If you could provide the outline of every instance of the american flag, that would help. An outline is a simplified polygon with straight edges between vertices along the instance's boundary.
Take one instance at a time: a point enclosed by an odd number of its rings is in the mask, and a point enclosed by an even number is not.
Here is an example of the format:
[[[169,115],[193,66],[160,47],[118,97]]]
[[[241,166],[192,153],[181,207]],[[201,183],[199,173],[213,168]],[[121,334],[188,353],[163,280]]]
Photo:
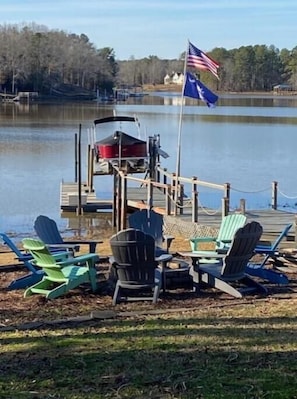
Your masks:
[[[202,51],[197,48],[191,43],[189,42],[188,56],[187,61],[187,66],[190,67],[194,67],[202,70],[209,71],[215,76],[219,79],[218,74],[218,72],[219,64],[213,60]]]

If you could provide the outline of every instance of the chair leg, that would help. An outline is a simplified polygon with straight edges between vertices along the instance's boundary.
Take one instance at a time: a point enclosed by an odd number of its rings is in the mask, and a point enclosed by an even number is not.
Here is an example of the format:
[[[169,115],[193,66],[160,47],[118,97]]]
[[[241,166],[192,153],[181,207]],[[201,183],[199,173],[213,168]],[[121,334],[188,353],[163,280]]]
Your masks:
[[[44,273],[42,271],[38,271],[35,273],[31,273],[17,279],[11,282],[7,288],[8,290],[23,289],[24,289],[33,285],[39,282],[44,277]]]
[[[242,298],[242,295],[240,291],[236,289],[228,283],[218,278],[207,273],[200,272],[200,281],[212,287],[219,289],[219,290],[228,294],[236,298]]]
[[[47,299],[54,299],[64,294],[70,290],[67,289],[67,285],[68,284],[64,283],[62,284],[48,292],[48,294],[46,296]]]
[[[284,274],[271,269],[265,269],[267,268],[260,266],[262,265],[249,265],[246,269],[246,273],[249,275],[261,278],[261,279],[266,280],[272,283],[279,284],[283,284],[285,285],[289,283],[289,281],[288,277]]]
[[[246,274],[245,278],[239,281],[241,282],[247,286],[247,287],[251,287],[258,291],[259,291],[266,294],[268,291],[265,287],[248,276]]]
[[[196,294],[199,293],[200,289],[200,276],[198,271],[193,268],[195,267],[191,266],[189,272],[190,276],[192,277],[193,285],[193,290]]]
[[[116,305],[118,302],[118,297],[120,288],[119,281],[117,281],[113,297],[113,305]]]
[[[49,281],[48,280],[46,276],[44,276],[42,280],[33,285],[29,287],[25,290],[24,295],[25,298],[34,294],[39,293],[37,294],[47,295],[47,294],[52,283]]]
[[[153,303],[156,304],[158,300],[160,293],[160,291],[162,283],[162,279],[160,276],[159,280],[157,277],[155,280],[155,285],[153,293]]]
[[[155,284],[153,298],[153,303],[156,303],[160,294],[160,291],[163,284],[163,293],[167,292],[166,291],[166,286],[165,267],[165,263],[160,271],[159,267],[155,269]],[[164,285],[165,283],[165,287]]]
[[[91,287],[93,292],[96,292],[97,290],[97,280],[96,271],[94,267],[93,267],[89,269],[89,276]]]

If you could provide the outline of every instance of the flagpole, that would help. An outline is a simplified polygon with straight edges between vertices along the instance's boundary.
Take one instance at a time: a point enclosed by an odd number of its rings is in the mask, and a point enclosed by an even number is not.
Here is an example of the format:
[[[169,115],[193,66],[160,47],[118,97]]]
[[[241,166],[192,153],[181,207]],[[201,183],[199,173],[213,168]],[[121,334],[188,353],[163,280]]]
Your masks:
[[[176,190],[174,196],[175,201],[177,201],[178,194],[177,190],[178,186],[178,181],[180,174],[181,151],[181,141],[182,121],[183,112],[184,96],[184,92],[186,80],[186,77],[187,63],[189,48],[189,39],[188,41],[187,50],[186,50],[184,63],[183,80],[182,92],[181,103],[179,121],[178,135],[177,148],[176,169]]]

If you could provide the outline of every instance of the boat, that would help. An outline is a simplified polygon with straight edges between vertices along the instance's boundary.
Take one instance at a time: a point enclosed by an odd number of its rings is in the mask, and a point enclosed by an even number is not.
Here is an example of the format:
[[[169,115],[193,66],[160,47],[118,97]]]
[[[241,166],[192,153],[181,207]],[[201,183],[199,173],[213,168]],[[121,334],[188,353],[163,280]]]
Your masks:
[[[155,166],[157,157],[162,156],[166,158],[168,156],[165,151],[161,150],[160,143],[160,136],[156,135],[149,137],[148,141],[140,139],[140,125],[139,121],[136,117],[128,116],[111,116],[94,120],[94,142],[93,146],[94,152],[93,173],[96,175],[113,175],[115,170],[120,170],[126,173],[145,173],[152,170]],[[108,129],[108,125],[113,127],[112,133],[106,136]],[[136,134],[128,134],[126,128],[129,132],[132,131]],[[96,138],[105,135],[105,137],[99,140]]]
[[[95,138],[94,147],[94,174],[113,174],[115,168],[121,169],[128,173],[143,173],[147,171],[149,160],[147,142],[129,134],[123,131],[123,125],[127,126],[128,122],[131,126],[130,128],[132,131],[132,123],[135,130],[139,132],[139,123],[136,117],[124,116],[111,116],[95,120],[94,123],[95,127],[101,126],[102,133],[99,133],[101,136],[105,130],[106,132],[106,124],[113,124],[113,127],[116,127],[112,134],[97,141]],[[96,129],[96,138],[98,134],[99,129]]]
[[[137,98],[141,98],[147,95],[148,95],[148,93],[144,93],[142,87],[143,86],[135,86],[130,90],[129,95],[129,97]]]
[[[130,92],[129,95],[130,97],[137,98],[142,98],[147,95],[149,94],[141,92],[140,92],[134,91],[136,92]]]

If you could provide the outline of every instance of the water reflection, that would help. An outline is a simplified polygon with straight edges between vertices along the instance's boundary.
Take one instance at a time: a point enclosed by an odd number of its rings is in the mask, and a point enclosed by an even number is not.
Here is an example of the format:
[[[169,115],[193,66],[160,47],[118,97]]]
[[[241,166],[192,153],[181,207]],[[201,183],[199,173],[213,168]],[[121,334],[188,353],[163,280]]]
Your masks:
[[[0,105],[1,107],[0,120],[1,124],[11,124],[11,122],[23,123],[28,122],[33,126],[36,124],[41,123],[43,126],[48,123],[51,125],[58,126],[62,122],[63,125],[71,125],[76,126],[82,122],[86,121],[90,122],[97,118],[109,116],[111,112],[110,110],[112,106],[102,106],[94,101],[89,103],[45,104],[35,104],[25,105],[17,103],[5,103]]]
[[[171,157],[162,161],[162,166],[173,172],[176,167],[177,139],[180,117],[181,99],[178,93],[153,93],[136,101],[131,99],[122,104],[102,105],[95,102],[68,104],[0,104],[0,158],[1,180],[0,206],[1,210],[0,223],[0,230],[8,232],[12,231],[30,234],[33,230],[33,224],[37,214],[46,214],[58,221],[59,227],[65,231],[72,228],[76,230],[85,229],[95,232],[102,229],[110,232],[107,215],[104,222],[99,215],[89,221],[89,215],[82,219],[61,217],[59,204],[60,186],[61,181],[74,181],[74,137],[81,124],[83,144],[86,148],[89,133],[95,119],[105,117],[113,114],[138,116],[141,124],[141,137],[146,139],[149,135],[160,134],[162,147]],[[219,106],[211,110],[203,104],[190,99],[185,100],[184,113],[182,123],[182,154],[181,173],[187,177],[196,176],[202,180],[218,183],[230,182],[232,187],[237,190],[231,193],[232,205],[236,206],[240,198],[247,198],[248,208],[269,206],[271,181],[278,180],[280,190],[291,198],[284,199],[284,204],[296,202],[297,190],[296,180],[297,160],[295,154],[297,117],[296,113],[297,99],[292,97],[274,96],[259,97],[255,96],[221,95]],[[101,199],[110,198],[112,187],[112,177],[107,176],[93,179],[97,195]],[[203,201],[209,201],[206,205],[218,208],[221,200],[202,190],[201,197]],[[83,150],[83,164],[86,168],[86,151]],[[264,194],[259,192],[268,189]],[[84,169],[83,177],[87,176]]]

